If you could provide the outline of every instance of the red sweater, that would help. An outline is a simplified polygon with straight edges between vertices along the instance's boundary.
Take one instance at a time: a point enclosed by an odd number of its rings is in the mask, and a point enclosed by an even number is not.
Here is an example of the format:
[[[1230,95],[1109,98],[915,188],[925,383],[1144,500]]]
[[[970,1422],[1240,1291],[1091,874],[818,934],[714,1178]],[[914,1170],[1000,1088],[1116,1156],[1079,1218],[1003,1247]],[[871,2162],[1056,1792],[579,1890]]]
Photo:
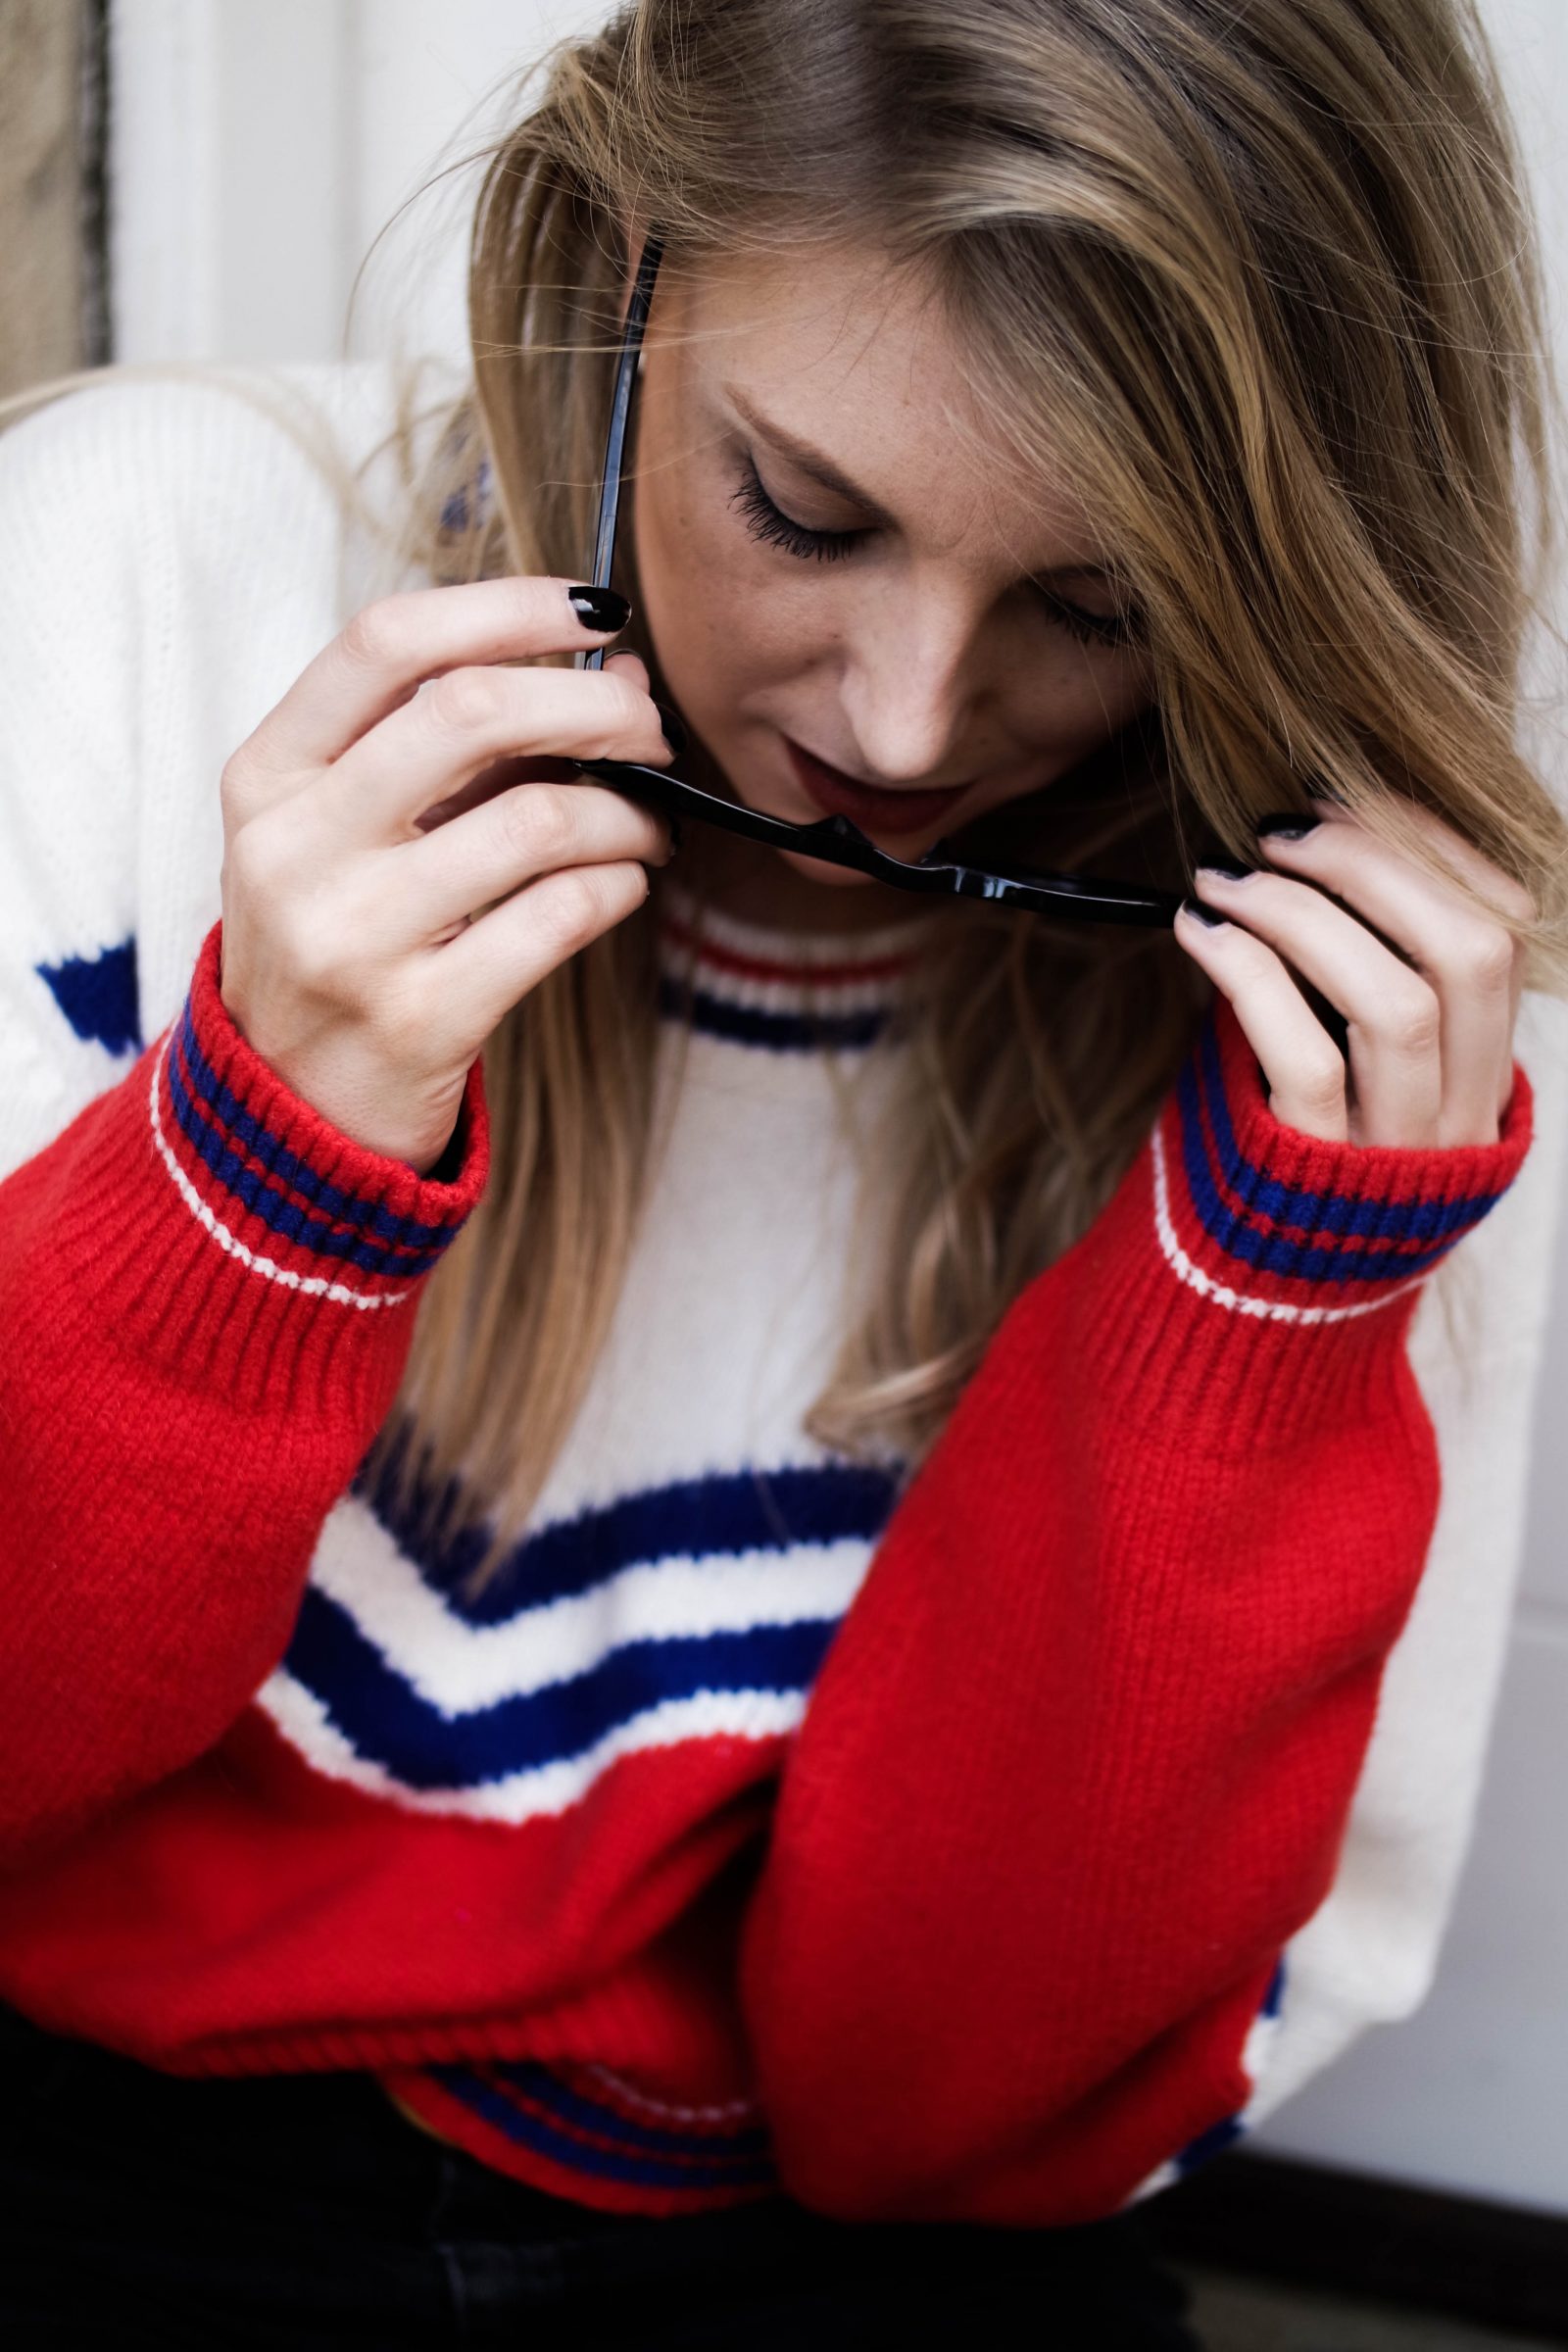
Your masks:
[[[0,1994],[41,2023],[186,2073],[368,2067],[427,2119],[494,2165],[589,2202],[662,2212],[786,2188],[833,2214],[1068,2224],[1112,2212],[1172,2158],[1214,2137],[1248,2098],[1247,2044],[1290,1938],[1330,1886],[1388,1655],[1415,1597],[1438,1499],[1438,1460],[1404,1344],[1421,1278],[1511,1183],[1530,1141],[1531,1091],[1521,1070],[1497,1146],[1427,1152],[1323,1145],[1279,1125],[1234,1017],[1218,1006],[1146,1146],[1089,1234],[1017,1298],[939,1444],[890,1512],[866,1578],[828,1645],[800,1728],[679,1738],[613,1761],[579,1798],[517,1824],[426,1809],[313,1773],[254,1700],[298,1630],[317,1539],[390,1406],[419,1287],[483,1190],[487,1125],[477,1070],[469,1081],[455,1181],[428,1182],[347,1142],[284,1088],[232,1029],[217,993],[218,934],[205,946],[183,1020],[0,1190],[0,1491],[9,1635],[0,1661]]]

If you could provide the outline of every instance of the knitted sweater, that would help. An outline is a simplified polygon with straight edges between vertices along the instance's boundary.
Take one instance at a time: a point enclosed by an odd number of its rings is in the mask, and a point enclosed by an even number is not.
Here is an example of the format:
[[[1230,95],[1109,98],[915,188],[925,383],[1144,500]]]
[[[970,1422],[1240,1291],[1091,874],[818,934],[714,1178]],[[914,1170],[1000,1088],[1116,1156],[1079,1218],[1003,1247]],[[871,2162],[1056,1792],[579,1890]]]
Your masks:
[[[419,1290],[483,1191],[488,1128],[476,1066],[450,1181],[420,1178],[339,1135],[250,1051],[220,1000],[218,778],[224,759],[376,580],[376,555],[291,431],[230,388],[154,382],[77,394],[0,440],[0,1522],[8,1635],[0,1650],[0,1995],[38,2021],[178,2072],[372,2069],[414,2113],[498,2168],[592,2205],[664,2213],[786,2189],[833,2214],[1062,2225],[1107,2214],[1168,2180],[1269,2111],[1371,2022],[1407,2013],[1430,1979],[1472,1812],[1510,1599],[1562,1088],[1543,1051],[1538,1151],[1524,1066],[1496,1146],[1426,1152],[1323,1145],[1279,1124],[1235,1019],[1219,1007],[1112,1200],[1082,1241],[1017,1297],[935,1449],[911,1480],[829,1453],[802,1431],[853,1283],[854,1127],[888,1066],[873,1045],[909,945],[905,932],[829,948],[715,918],[704,933],[675,1119],[604,1359],[523,1542],[476,1594],[473,1527],[434,1546],[362,1464],[395,1394]],[[280,374],[358,459],[389,422],[390,379],[368,368]],[[1508,1194],[1457,1260],[1475,1271],[1468,1351],[1452,1350],[1433,1269]]]

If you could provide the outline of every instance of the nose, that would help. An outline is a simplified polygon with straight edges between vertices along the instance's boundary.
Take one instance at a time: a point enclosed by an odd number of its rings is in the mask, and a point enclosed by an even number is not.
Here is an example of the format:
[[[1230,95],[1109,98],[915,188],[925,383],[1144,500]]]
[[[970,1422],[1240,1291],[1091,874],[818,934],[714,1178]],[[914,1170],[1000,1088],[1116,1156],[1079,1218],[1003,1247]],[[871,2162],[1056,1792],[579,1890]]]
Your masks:
[[[979,690],[977,652],[978,616],[952,598],[905,596],[877,611],[862,610],[847,649],[840,691],[862,767],[869,779],[889,786],[915,785],[941,776],[970,721]]]

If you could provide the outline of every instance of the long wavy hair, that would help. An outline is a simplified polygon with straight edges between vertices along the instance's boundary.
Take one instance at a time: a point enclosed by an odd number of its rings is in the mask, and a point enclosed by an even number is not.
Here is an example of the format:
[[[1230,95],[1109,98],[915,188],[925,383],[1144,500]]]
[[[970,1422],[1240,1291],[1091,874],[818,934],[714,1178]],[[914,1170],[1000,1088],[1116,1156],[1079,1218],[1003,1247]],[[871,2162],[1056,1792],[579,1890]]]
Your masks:
[[[1256,818],[1321,789],[1423,859],[1409,807],[1438,812],[1532,895],[1531,982],[1563,979],[1563,820],[1516,745],[1521,647],[1547,527],[1544,333],[1521,172],[1481,27],[1455,0],[642,0],[551,56],[535,98],[488,158],[469,247],[472,377],[413,517],[436,576],[583,571],[623,286],[639,227],[660,223],[667,271],[856,241],[926,271],[968,354],[990,460],[1044,481],[1066,466],[1148,627],[1155,710],[1085,771],[1003,819],[1053,864],[1101,859],[1178,888],[1198,856],[1250,857]],[[889,1116],[865,1152],[861,1216],[882,1272],[820,1389],[808,1428],[828,1446],[919,1461],[1021,1286],[1085,1231],[1145,1139],[1209,990],[1164,931],[1093,931],[954,907],[912,985]],[[521,1529],[581,1400],[620,1288],[654,1147],[657,888],[648,906],[518,1002],[486,1047],[497,1159],[487,1198],[427,1289],[395,1425],[417,1428],[420,1488],[483,1500],[494,1560]],[[463,501],[481,460],[495,477],[489,512]]]
[[[469,290],[473,381],[419,486],[413,525],[439,579],[515,570],[582,576],[629,248],[643,223],[659,223],[670,271],[854,241],[925,270],[967,353],[990,463],[1073,482],[1145,619],[1154,711],[1080,775],[1006,812],[1012,842],[1052,864],[1098,861],[1178,887],[1201,854],[1251,857],[1255,820],[1322,789],[1420,859],[1430,855],[1407,810],[1436,810],[1532,895],[1531,980],[1556,986],[1563,972],[1564,824],[1516,744],[1520,652],[1546,528],[1544,336],[1522,175],[1480,24],[1460,0],[636,0],[594,36],[561,45],[487,166],[472,228]],[[882,1266],[808,1423],[825,1446],[920,1458],[1012,1299],[1088,1226],[1138,1151],[1190,1041],[1208,987],[1166,933],[1095,931],[955,906],[911,983],[887,1121],[865,1150],[866,1236]],[[582,1399],[619,1291],[655,1149],[657,883],[649,904],[518,1003],[485,1050],[496,1148],[490,1194],[427,1289],[395,1425],[416,1429],[426,1493],[456,1482],[492,1519],[491,1559],[520,1532]],[[489,509],[464,497],[482,459],[494,478]]]

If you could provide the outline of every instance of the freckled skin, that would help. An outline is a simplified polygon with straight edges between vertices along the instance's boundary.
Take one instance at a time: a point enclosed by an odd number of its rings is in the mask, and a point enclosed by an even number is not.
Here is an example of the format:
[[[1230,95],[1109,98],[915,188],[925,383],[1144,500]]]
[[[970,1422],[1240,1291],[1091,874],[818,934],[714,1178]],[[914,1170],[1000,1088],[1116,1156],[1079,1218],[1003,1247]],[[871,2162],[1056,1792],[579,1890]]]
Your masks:
[[[698,782],[716,768],[746,804],[802,822],[820,815],[791,769],[782,735],[860,780],[901,789],[967,784],[963,799],[921,831],[884,838],[897,855],[918,858],[940,838],[1064,774],[1149,704],[1148,662],[1138,648],[1080,642],[1028,583],[1030,577],[1105,556],[1065,483],[1028,495],[950,428],[968,401],[962,357],[927,285],[862,250],[846,250],[661,278],[644,365],[630,524],[639,604],[662,681],[695,741],[681,766]],[[916,903],[857,873],[690,827],[682,856],[689,871],[698,858],[731,909],[836,931],[906,917]],[[757,539],[735,499],[750,449],[767,493],[795,522],[819,532],[867,529],[866,510],[824,486],[740,414],[743,408],[821,456],[888,516],[841,558],[822,562]],[[1102,614],[1111,609],[1103,580],[1065,584],[1072,602]]]

